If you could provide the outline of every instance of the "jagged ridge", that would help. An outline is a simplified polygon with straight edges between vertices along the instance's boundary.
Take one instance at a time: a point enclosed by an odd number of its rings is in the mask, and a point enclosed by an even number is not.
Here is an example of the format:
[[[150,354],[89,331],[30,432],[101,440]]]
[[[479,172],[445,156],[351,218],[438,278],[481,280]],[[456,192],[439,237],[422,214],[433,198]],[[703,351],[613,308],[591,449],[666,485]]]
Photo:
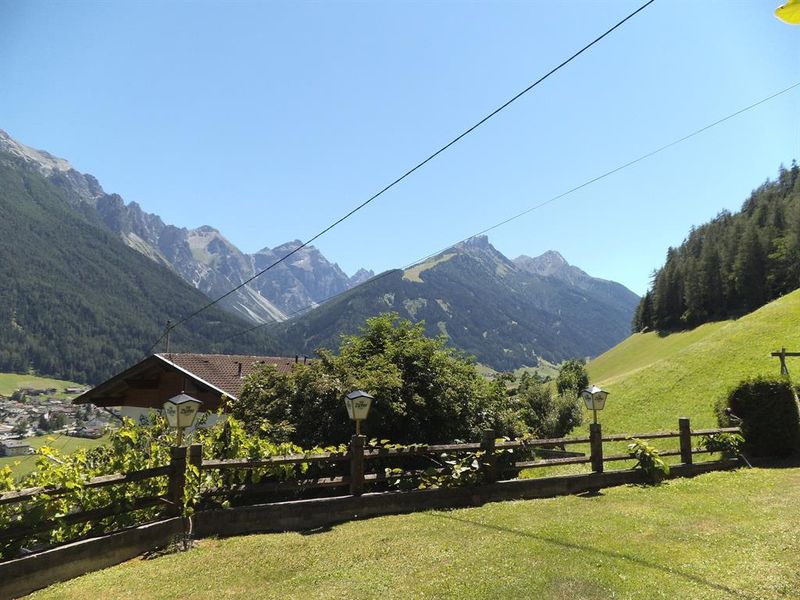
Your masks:
[[[0,149],[23,161],[66,192],[66,197],[72,206],[92,208],[108,228],[121,237],[126,244],[153,260],[172,269],[185,280],[213,299],[234,288],[302,243],[296,239],[271,249],[265,248],[252,255],[243,253],[217,230],[207,225],[193,230],[165,224],[159,216],[144,212],[136,202],[127,203],[117,194],[107,194],[93,176],[78,172],[65,160],[21,144],[0,129]],[[285,320],[287,314],[311,307],[368,279],[374,274],[361,268],[351,279],[334,263],[330,263],[314,246],[308,246],[223,301],[223,307],[256,323]]]

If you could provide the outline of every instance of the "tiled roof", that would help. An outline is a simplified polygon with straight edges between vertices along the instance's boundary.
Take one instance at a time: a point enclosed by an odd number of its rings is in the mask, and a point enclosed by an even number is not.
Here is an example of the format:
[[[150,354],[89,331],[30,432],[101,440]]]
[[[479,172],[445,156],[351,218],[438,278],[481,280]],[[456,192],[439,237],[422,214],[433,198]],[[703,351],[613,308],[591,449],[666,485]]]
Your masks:
[[[245,378],[257,368],[265,364],[271,364],[276,366],[280,372],[290,372],[297,359],[293,357],[281,357],[217,354],[163,353],[156,356],[170,363],[202,380],[220,390],[230,397],[238,398]],[[303,361],[302,356],[298,361]]]
[[[7,448],[19,448],[30,447],[30,444],[24,441],[18,440],[5,440],[0,442],[0,446],[3,446]]]

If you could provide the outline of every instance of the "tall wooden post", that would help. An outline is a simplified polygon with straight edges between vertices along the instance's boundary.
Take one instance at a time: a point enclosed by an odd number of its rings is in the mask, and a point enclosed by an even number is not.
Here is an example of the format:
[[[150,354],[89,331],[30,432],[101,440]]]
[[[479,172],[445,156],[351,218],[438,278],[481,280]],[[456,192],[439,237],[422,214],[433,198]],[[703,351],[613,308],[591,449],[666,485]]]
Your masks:
[[[182,446],[170,447],[170,471],[168,487],[168,498],[171,504],[170,513],[173,516],[181,515],[183,511],[185,482],[187,455],[187,448]]]
[[[682,416],[679,420],[679,434],[680,448],[681,462],[685,464],[692,464],[692,441],[691,434],[690,419]]]
[[[484,479],[486,483],[494,483],[498,480],[497,465],[497,456],[495,452],[495,431],[492,429],[486,429],[482,431],[481,449],[484,453],[482,464],[484,471]]]
[[[358,496],[363,494],[364,488],[364,447],[366,437],[361,435],[355,435],[351,437],[350,450],[350,491],[351,495]]]
[[[604,469],[603,458],[602,433],[600,423],[593,423],[589,425],[590,435],[590,449],[592,470],[598,473],[602,473]]]
[[[780,352],[781,375],[789,375],[788,369],[786,363],[786,350],[783,346]]]

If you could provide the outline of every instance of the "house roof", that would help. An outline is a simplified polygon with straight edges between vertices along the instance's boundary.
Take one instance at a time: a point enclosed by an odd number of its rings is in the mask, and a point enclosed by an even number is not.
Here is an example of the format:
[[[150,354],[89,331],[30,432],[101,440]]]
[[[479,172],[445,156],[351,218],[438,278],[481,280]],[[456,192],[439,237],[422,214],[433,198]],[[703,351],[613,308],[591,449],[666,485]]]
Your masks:
[[[259,367],[268,364],[276,366],[280,372],[289,372],[300,359],[293,357],[180,353],[150,355],[135,365],[82,394],[72,401],[76,404],[90,403],[100,406],[130,406],[160,408],[167,399],[181,392],[189,393],[204,402],[204,410],[218,410],[223,395],[235,400],[239,397],[246,377]]]
[[[266,364],[270,364],[276,366],[280,372],[289,373],[298,359],[294,357],[281,357],[242,355],[173,353],[154,355],[162,360],[193,376],[230,397],[238,400],[245,378],[256,369]]]
[[[5,440],[0,442],[0,446],[8,448],[19,448],[30,447],[30,444],[24,441],[18,440]]]

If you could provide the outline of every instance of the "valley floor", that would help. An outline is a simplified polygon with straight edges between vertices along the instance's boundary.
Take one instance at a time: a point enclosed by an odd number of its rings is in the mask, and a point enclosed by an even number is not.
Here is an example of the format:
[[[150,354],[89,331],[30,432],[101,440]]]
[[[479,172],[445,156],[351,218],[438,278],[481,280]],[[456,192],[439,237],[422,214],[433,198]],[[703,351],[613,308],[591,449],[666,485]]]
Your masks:
[[[479,508],[428,512],[345,523],[323,531],[201,540],[193,551],[146,560],[136,560],[35,593],[33,599],[81,599],[101,593],[103,598],[382,598],[715,598],[792,599],[800,595],[800,464],[779,468],[760,468],[714,473],[691,479],[675,480],[653,488],[632,486],[609,489],[594,497],[570,497],[489,504]]]

